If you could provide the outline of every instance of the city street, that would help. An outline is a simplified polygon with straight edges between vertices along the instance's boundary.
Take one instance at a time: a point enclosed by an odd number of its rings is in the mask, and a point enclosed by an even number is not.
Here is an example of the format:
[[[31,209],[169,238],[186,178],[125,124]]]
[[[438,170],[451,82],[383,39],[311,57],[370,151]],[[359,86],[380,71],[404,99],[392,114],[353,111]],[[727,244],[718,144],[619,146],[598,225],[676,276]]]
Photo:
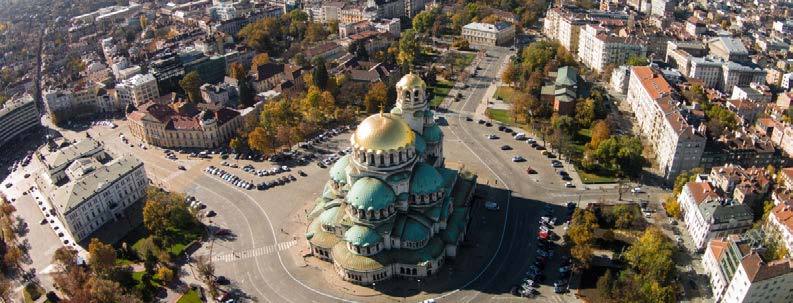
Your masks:
[[[564,204],[568,201],[580,202],[579,206],[605,198],[615,200],[618,195],[614,186],[589,187],[581,184],[573,168],[565,164],[564,168],[572,178],[576,188],[567,188],[548,159],[523,141],[514,140],[507,133],[476,123],[483,115],[487,100],[492,96],[499,72],[511,51],[506,48],[492,48],[480,64],[478,76],[468,78],[468,89],[456,88],[465,96],[461,101],[451,103],[446,112],[437,113],[449,123],[443,127],[446,163],[458,163],[478,175],[485,199],[498,203],[500,212],[488,212],[477,202],[468,242],[473,245],[468,254],[464,247],[458,261],[449,267],[451,279],[433,285],[417,283],[415,287],[383,290],[387,295],[372,295],[373,291],[367,288],[330,282],[336,277],[329,264],[315,264],[303,258],[305,243],[303,234],[305,230],[304,211],[319,196],[327,178],[327,170],[312,164],[302,167],[294,167],[288,174],[296,175],[297,181],[264,191],[243,190],[203,171],[211,164],[219,168],[222,160],[216,156],[211,159],[188,159],[181,153],[177,161],[165,158],[162,149],[154,147],[141,148],[139,141],[130,135],[125,121],[115,121],[120,127],[113,129],[102,126],[94,126],[88,130],[92,137],[102,141],[114,155],[129,154],[142,159],[152,183],[195,197],[216,212],[217,216],[203,219],[213,230],[224,229],[230,231],[203,244],[193,255],[211,255],[218,274],[228,277],[233,283],[223,288],[243,298],[266,302],[311,302],[344,301],[391,302],[404,295],[406,301],[419,301],[436,297],[438,301],[463,302],[478,302],[502,299],[509,301],[526,300],[509,294],[511,286],[519,282],[532,262],[538,220],[545,205],[554,205],[556,216],[564,217]],[[30,235],[36,235],[32,252],[33,265],[42,275],[55,249],[37,243],[39,239],[57,239],[57,235],[46,225],[31,225]],[[26,222],[38,222],[42,215],[28,196],[15,203]],[[576,302],[573,294],[556,295],[548,285],[556,275],[550,274],[541,289],[540,298],[552,302]],[[349,146],[349,131],[322,144],[321,148],[331,153]],[[221,167],[225,170],[256,183],[276,178],[254,176],[240,169]],[[258,169],[273,168],[275,163],[228,160],[241,166],[251,164]],[[62,131],[62,135],[69,139],[83,139],[83,132]],[[652,191],[641,199],[658,200],[657,191]],[[512,162],[511,158],[518,155],[524,157],[527,162]],[[10,176],[18,189],[19,172]],[[118,138],[121,133],[131,140],[129,145]],[[538,173],[529,176],[525,169],[530,166]],[[485,137],[490,134],[498,135],[500,139],[490,140]],[[191,268],[187,266],[181,275],[191,275]],[[501,151],[500,145],[511,145],[511,150]],[[308,176],[299,177],[296,170],[303,170]],[[20,193],[10,192],[9,197],[19,197]],[[639,199],[626,193],[625,199]]]

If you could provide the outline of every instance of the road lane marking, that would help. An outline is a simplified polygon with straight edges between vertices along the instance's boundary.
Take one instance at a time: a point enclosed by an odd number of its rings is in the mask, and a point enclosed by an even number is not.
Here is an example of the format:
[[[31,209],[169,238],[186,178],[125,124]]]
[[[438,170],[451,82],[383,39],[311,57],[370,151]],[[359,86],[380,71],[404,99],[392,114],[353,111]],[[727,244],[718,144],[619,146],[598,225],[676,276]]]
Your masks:
[[[262,247],[247,250],[237,251],[233,251],[229,253],[220,254],[212,257],[212,262],[230,262],[247,259],[260,256],[274,253],[276,250],[283,251],[288,249],[297,244],[297,240],[292,240]]]

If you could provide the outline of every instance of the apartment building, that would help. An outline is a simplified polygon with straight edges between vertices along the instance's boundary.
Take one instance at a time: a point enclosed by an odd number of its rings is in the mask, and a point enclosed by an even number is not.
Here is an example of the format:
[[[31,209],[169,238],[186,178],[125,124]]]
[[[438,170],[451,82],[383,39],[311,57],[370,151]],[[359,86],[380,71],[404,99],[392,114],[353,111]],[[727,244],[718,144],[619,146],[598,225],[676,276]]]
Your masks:
[[[580,34],[579,41],[578,57],[585,65],[599,72],[609,65],[613,65],[617,66],[625,64],[630,57],[635,56],[644,56],[646,50],[645,45],[641,40],[635,37],[620,37],[608,34],[608,31],[599,25],[587,24],[582,30]]]
[[[720,86],[722,77],[722,67],[723,61],[708,57],[692,57],[690,60],[690,68],[688,76],[701,80],[706,88],[716,88]]]
[[[40,118],[35,102],[31,96],[27,94],[20,97],[15,97],[0,105],[0,146],[3,146],[24,133],[41,125]]]
[[[793,261],[788,258],[767,262],[762,258],[757,248],[750,245],[749,241],[736,235],[731,235],[728,237],[711,241],[708,246],[702,260],[703,266],[710,279],[714,301],[720,303],[776,302],[790,302],[793,298]]]
[[[128,104],[139,105],[145,103],[147,100],[159,97],[159,91],[156,78],[152,74],[149,73],[145,74],[136,75],[128,79],[121,81],[116,87],[116,94],[118,101],[122,106],[126,106]]]
[[[639,127],[643,135],[653,147],[656,154],[655,159],[659,166],[661,176],[670,181],[674,179],[679,173],[699,166],[704,149],[706,140],[694,126],[689,124],[677,106],[678,102],[673,95],[673,88],[663,77],[660,72],[648,66],[636,66],[631,68],[627,99],[639,123]]]
[[[45,111],[50,114],[61,114],[65,118],[73,116],[83,116],[98,113],[117,111],[122,109],[115,97],[106,90],[103,84],[90,81],[78,83],[69,88],[63,89],[58,88],[45,90],[42,94],[44,99]]]
[[[750,62],[748,50],[740,39],[734,37],[724,36],[718,36],[707,41],[710,54],[725,61],[742,62]]]
[[[738,203],[751,205],[762,202],[761,199],[764,198],[769,191],[772,184],[772,178],[764,168],[753,167],[745,168],[732,164],[726,164],[728,165],[712,167],[709,177],[712,183],[725,194],[727,198],[734,200]]]
[[[690,182],[685,185],[678,198],[678,202],[684,214],[687,229],[693,240],[696,248],[700,250],[705,248],[708,242],[712,239],[725,236],[730,234],[743,232],[750,227],[753,221],[753,212],[748,206],[741,204],[731,204],[720,194],[716,190],[709,182]]]
[[[782,203],[775,206],[768,215],[767,223],[764,227],[764,230],[775,239],[784,244],[788,252],[788,257],[790,257],[793,250],[793,207],[789,204]]]
[[[462,30],[462,37],[472,44],[495,46],[498,45],[502,46],[507,45],[511,45],[514,43],[515,35],[515,25],[506,22],[500,21],[494,24],[482,23],[478,23],[476,22],[465,25]]]
[[[748,86],[752,83],[765,83],[766,71],[758,67],[754,67],[733,62],[727,62],[722,65],[723,75],[723,82],[720,88],[724,93],[731,93],[735,86]]]
[[[771,141],[779,147],[782,151],[788,155],[793,155],[793,125],[786,123],[778,123],[773,129],[771,136]]]

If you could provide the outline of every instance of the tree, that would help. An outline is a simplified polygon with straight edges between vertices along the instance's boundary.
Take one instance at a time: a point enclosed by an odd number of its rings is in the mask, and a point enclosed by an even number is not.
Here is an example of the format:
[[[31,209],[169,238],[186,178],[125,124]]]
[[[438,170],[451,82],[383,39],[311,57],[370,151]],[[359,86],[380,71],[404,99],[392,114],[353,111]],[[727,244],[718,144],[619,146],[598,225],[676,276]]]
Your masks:
[[[239,100],[242,105],[246,107],[249,107],[253,105],[255,101],[255,92],[253,87],[250,81],[249,81],[247,77],[239,81]]]
[[[517,94],[515,98],[513,98],[511,107],[510,108],[510,113],[512,120],[516,123],[522,121],[527,123],[529,119],[528,115],[529,111],[529,98],[524,94]]]
[[[64,271],[68,268],[76,264],[78,252],[74,249],[68,246],[62,246],[56,250],[53,255],[52,259],[53,263],[57,266],[59,271]]]
[[[624,255],[624,257],[630,266],[644,276],[660,282],[668,282],[674,280],[675,276],[675,267],[674,254],[676,250],[675,244],[657,227],[652,226],[647,228],[642,236],[628,248]]]
[[[507,64],[506,68],[504,70],[501,75],[501,81],[507,85],[511,85],[516,82],[517,74],[517,70],[513,64]]]
[[[179,84],[186,93],[190,101],[194,103],[201,101],[200,87],[203,83],[197,71],[191,71],[184,76],[182,80],[179,81]]]
[[[595,100],[591,98],[588,98],[583,100],[579,100],[576,105],[576,109],[575,114],[576,121],[581,128],[589,128],[596,117],[595,108],[596,107]]]
[[[274,152],[275,147],[270,136],[265,132],[264,128],[260,127],[256,127],[248,136],[248,144],[251,149],[267,154]]]
[[[158,270],[156,275],[157,279],[158,279],[166,284],[170,283],[174,278],[174,271],[169,268],[165,266],[161,266]]]
[[[262,52],[263,53],[258,53],[253,57],[252,61],[251,70],[253,71],[257,71],[259,66],[265,65],[270,63],[271,61],[269,54]]]
[[[208,286],[209,290],[214,298],[217,294],[217,290],[215,282],[215,270],[214,266],[209,259],[204,254],[195,258],[196,267],[196,271],[198,274],[200,279]]]
[[[610,134],[611,132],[607,122],[603,120],[597,120],[594,124],[591,134],[591,141],[585,146],[589,149],[597,149],[602,141],[610,138]]]
[[[143,209],[143,216],[144,226],[153,234],[161,238],[165,236],[168,228],[171,224],[168,214],[168,207],[165,202],[160,199],[147,199]]]
[[[680,205],[673,195],[668,195],[665,200],[664,208],[668,215],[673,218],[680,218],[680,217],[682,213],[680,206]]]
[[[632,55],[634,56],[629,57],[626,62],[626,65],[631,66],[645,66],[649,64],[649,62],[646,57],[637,55]]]
[[[364,98],[364,103],[365,109],[367,113],[374,113],[378,111],[380,107],[385,105],[387,100],[387,89],[384,83],[378,82],[371,86],[371,87]]]
[[[419,55],[420,49],[420,43],[417,38],[414,30],[410,29],[402,32],[399,42],[399,50],[398,61],[403,65],[412,66],[415,62]]]
[[[242,64],[238,62],[232,64],[230,68],[230,76],[235,79],[237,80],[241,80],[247,77],[247,72]]]
[[[329,76],[326,67],[324,58],[320,56],[316,56],[312,61],[313,66],[314,64],[314,69],[312,75],[313,84],[320,89],[324,91],[327,87]]]
[[[412,23],[413,30],[414,30],[418,33],[426,34],[432,28],[437,16],[438,12],[434,10],[426,10],[419,13],[413,18]]]
[[[455,40],[452,44],[452,47],[455,47],[461,50],[465,50],[470,48],[470,44],[468,40],[466,39],[457,39],[459,40]]]
[[[571,220],[570,228],[567,235],[570,239],[572,244],[571,251],[571,255],[577,262],[581,268],[588,268],[590,262],[592,257],[592,248],[594,244],[594,230],[599,228],[595,214],[591,210],[576,209]]]
[[[327,33],[325,27],[320,23],[313,22],[309,22],[307,26],[305,40],[310,43],[318,42],[323,40],[327,37]]]
[[[12,298],[12,296],[14,292],[14,287],[10,280],[3,275],[0,275],[0,298],[4,303],[7,302],[14,302]]]
[[[233,149],[235,151],[239,150],[242,146],[242,143],[240,139],[236,137],[234,138],[232,138],[229,143],[229,147]]]
[[[575,122],[571,117],[564,115],[554,115],[551,119],[551,124],[553,129],[559,129],[565,134],[572,136],[578,131],[577,126]]]
[[[89,244],[89,264],[94,272],[100,275],[104,275],[106,274],[115,267],[116,257],[116,251],[111,245],[103,243],[96,238],[92,238]]]

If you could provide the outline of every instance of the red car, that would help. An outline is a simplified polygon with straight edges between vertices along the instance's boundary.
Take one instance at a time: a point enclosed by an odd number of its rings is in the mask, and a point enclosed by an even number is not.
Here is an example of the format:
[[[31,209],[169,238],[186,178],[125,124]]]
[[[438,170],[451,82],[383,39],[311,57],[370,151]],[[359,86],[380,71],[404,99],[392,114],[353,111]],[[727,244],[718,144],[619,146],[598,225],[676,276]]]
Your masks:
[[[529,166],[526,170],[527,173],[530,174],[537,174],[537,171],[530,167]]]

